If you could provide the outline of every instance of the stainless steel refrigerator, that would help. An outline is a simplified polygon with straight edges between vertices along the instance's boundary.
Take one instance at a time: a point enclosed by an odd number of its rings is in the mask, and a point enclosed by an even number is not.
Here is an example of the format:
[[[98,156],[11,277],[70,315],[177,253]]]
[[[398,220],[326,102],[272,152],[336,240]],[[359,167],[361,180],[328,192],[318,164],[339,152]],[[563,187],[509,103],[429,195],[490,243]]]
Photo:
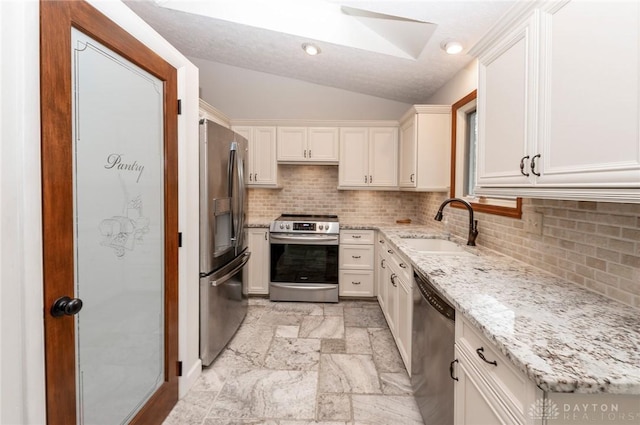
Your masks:
[[[209,366],[234,335],[246,315],[247,307],[247,292],[243,282],[243,272],[250,255],[247,250],[244,232],[246,209],[246,194],[244,179],[244,166],[247,155],[247,140],[234,132],[212,121],[201,119],[200,124],[200,188],[200,356],[204,366]]]

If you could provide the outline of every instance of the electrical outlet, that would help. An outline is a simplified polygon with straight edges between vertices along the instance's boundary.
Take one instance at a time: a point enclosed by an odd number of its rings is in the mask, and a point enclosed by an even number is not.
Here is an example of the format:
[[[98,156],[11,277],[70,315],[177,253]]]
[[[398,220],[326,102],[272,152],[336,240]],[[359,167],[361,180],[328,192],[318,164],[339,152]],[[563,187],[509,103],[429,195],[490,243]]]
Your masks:
[[[524,221],[524,228],[527,233],[538,235],[542,235],[543,231],[543,213],[534,212],[532,213],[526,214]]]

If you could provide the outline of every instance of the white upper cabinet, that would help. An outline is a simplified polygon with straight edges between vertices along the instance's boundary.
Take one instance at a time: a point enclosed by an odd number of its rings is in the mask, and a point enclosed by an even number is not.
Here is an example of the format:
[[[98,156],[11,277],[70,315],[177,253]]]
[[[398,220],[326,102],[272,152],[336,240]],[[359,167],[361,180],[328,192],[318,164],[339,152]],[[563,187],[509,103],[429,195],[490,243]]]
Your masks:
[[[535,71],[537,64],[537,55],[535,49],[535,31],[537,27],[537,15],[533,15],[523,23],[511,31],[479,57],[478,124],[478,186],[505,185],[520,185],[527,184],[528,180],[520,171],[519,166],[521,159],[527,155],[531,141],[536,136],[526,132],[535,128],[528,123],[535,123],[536,102]]]
[[[450,117],[451,107],[447,105],[415,105],[403,117],[400,124],[399,161],[399,185],[401,190],[432,191],[448,191],[450,183],[451,122]]]
[[[338,160],[339,132],[338,128],[330,127],[278,127],[277,140],[277,158],[279,162],[301,163],[299,162],[329,163],[336,164]]]
[[[308,127],[308,160],[316,162],[323,162],[338,163],[339,159],[339,129],[336,127]]]
[[[539,133],[540,175],[535,184],[544,186],[566,185],[640,188],[640,104],[639,78],[640,34],[640,2],[592,2],[572,1],[561,5],[554,4],[542,13],[543,57],[541,81],[543,115]]]
[[[397,138],[397,127],[374,127],[370,128],[360,127],[340,128],[339,188],[382,188],[397,187],[397,149],[398,145]]]
[[[247,166],[245,169],[245,182],[250,187],[277,187],[276,135],[276,127],[270,127],[236,126],[232,130],[245,137],[248,141],[248,151]]]
[[[521,16],[503,22],[517,22],[511,26],[495,27],[476,48],[479,62],[478,113],[479,123],[478,176],[478,194],[524,196],[545,198],[633,202],[640,202],[640,20],[640,2],[603,2],[563,1],[559,2],[521,3]]]

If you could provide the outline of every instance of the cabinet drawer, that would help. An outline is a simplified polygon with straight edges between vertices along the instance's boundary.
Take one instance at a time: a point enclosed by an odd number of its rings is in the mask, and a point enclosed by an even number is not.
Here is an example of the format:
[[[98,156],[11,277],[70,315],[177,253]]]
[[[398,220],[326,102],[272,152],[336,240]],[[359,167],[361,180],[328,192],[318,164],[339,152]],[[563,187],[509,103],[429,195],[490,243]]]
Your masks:
[[[365,270],[373,270],[374,251],[373,246],[367,245],[340,245],[340,263],[339,268]]]
[[[459,349],[464,352],[490,386],[504,403],[514,412],[518,413],[521,418],[527,414],[525,403],[529,398],[532,384],[528,378],[521,372],[488,340],[483,336],[463,317],[456,321],[456,344]]]
[[[387,260],[388,264],[393,270],[397,274],[402,277],[405,281],[410,282],[412,281],[411,266],[409,262],[404,259],[395,248],[391,247],[390,243],[381,244],[381,247],[384,251],[384,256]]]
[[[473,363],[468,358],[467,350],[462,350],[456,345],[455,350],[456,366],[451,375],[456,377],[455,390],[455,403],[454,424],[458,425],[477,424],[508,425],[522,425],[526,423],[514,417],[510,411],[503,406],[495,392],[490,389],[485,380],[481,377]]]
[[[365,296],[369,297],[374,295],[374,275],[373,271],[341,270],[339,276],[339,296]]]
[[[371,245],[374,243],[374,230],[340,230],[340,244],[348,244]]]

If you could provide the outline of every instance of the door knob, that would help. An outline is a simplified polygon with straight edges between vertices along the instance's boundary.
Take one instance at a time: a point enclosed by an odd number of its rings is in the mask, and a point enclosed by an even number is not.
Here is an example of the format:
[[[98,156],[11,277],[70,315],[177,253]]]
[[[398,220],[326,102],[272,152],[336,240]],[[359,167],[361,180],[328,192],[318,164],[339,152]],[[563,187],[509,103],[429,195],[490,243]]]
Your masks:
[[[52,306],[50,311],[51,315],[55,317],[59,317],[64,315],[71,316],[76,314],[82,309],[83,303],[81,299],[77,298],[72,298],[64,296],[57,299]]]

